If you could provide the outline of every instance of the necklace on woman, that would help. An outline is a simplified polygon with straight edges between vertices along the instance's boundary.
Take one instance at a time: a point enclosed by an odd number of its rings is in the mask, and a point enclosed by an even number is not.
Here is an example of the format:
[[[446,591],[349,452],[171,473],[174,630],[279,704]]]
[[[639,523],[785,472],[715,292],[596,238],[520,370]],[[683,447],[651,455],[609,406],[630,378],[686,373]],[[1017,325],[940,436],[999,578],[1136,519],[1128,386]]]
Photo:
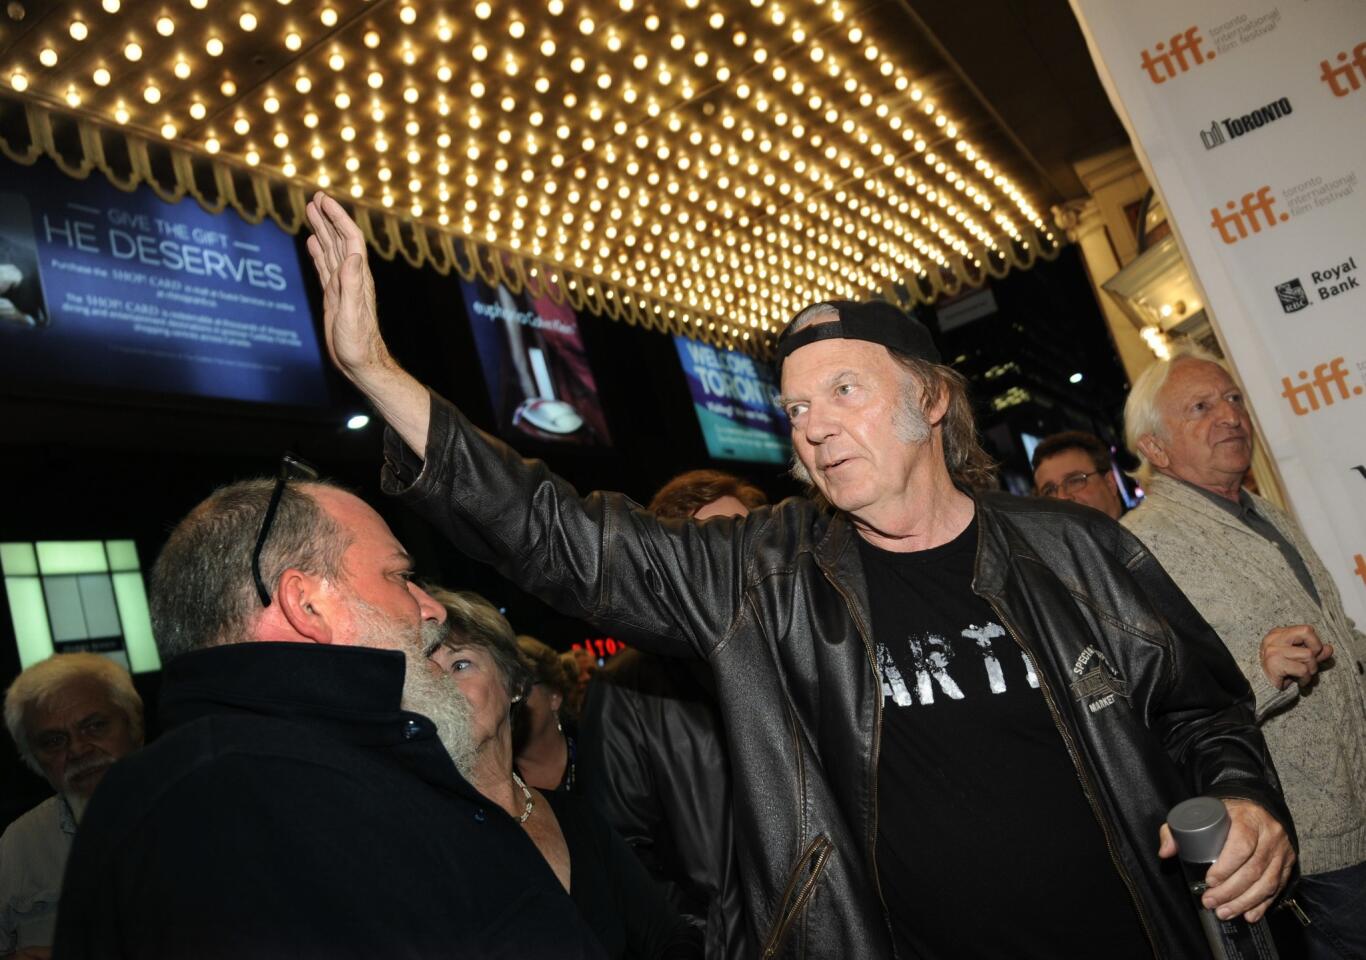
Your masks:
[[[521,824],[525,823],[532,814],[534,807],[534,797],[525,783],[514,768],[512,772],[512,778],[516,784],[521,790],[525,799],[525,808],[517,822]]]

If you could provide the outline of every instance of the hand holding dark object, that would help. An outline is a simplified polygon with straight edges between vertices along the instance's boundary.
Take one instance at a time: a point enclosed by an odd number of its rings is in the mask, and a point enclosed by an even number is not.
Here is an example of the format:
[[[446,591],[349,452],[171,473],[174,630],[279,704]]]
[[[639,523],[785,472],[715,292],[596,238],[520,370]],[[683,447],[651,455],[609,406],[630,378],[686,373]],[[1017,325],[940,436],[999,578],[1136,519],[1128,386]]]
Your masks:
[[[1248,923],[1255,923],[1263,917],[1289,878],[1296,856],[1288,835],[1282,824],[1260,805],[1245,800],[1225,799],[1223,803],[1231,820],[1227,838],[1218,857],[1204,876],[1208,888],[1202,896],[1202,905],[1224,920],[1241,915]],[[1178,848],[1169,826],[1164,823],[1160,830],[1159,857],[1169,858],[1177,854]]]

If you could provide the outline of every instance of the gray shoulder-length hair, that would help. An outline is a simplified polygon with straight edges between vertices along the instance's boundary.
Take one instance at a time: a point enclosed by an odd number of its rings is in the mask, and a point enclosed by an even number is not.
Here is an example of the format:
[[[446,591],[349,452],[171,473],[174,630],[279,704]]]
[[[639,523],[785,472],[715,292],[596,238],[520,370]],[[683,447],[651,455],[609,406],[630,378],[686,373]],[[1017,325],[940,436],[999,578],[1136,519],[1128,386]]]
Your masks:
[[[515,703],[523,700],[533,683],[533,674],[519,650],[517,638],[509,622],[491,602],[471,591],[453,591],[438,587],[426,587],[427,592],[445,608],[447,615],[445,626],[448,631],[448,644],[481,648],[488,652],[499,672],[510,700]]]
[[[981,445],[966,379],[950,366],[909,356],[888,348],[888,352],[907,373],[904,391],[905,415],[896,425],[908,440],[928,436],[927,414],[941,397],[947,395],[948,403],[941,425],[945,461],[950,476],[956,483],[973,490],[989,490],[997,487],[997,464]],[[812,323],[838,319],[838,309],[831,305],[823,303],[806,308],[792,320],[789,329],[795,331]],[[809,496],[817,494],[810,476],[794,455],[791,473],[800,483],[806,484]]]
[[[92,679],[104,688],[112,705],[123,713],[128,722],[133,743],[141,746],[144,734],[144,712],[143,701],[133,685],[129,672],[109,658],[96,653],[80,652],[54,655],[27,668],[16,678],[5,694],[3,710],[6,726],[24,763],[37,774],[43,774],[28,737],[26,715],[31,708],[42,706],[68,684],[80,678]]]

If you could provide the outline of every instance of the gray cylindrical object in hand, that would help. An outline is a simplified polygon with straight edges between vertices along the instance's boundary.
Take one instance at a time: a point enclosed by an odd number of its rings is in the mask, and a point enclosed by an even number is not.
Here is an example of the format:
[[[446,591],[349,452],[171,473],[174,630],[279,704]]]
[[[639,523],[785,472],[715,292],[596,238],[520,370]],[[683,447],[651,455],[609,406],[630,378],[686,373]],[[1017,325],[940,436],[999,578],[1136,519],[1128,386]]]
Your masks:
[[[1230,829],[1230,820],[1224,803],[1216,798],[1202,796],[1187,800],[1179,804],[1170,811],[1167,821],[1179,848],[1179,858],[1188,863],[1210,864],[1216,861],[1223,847]]]

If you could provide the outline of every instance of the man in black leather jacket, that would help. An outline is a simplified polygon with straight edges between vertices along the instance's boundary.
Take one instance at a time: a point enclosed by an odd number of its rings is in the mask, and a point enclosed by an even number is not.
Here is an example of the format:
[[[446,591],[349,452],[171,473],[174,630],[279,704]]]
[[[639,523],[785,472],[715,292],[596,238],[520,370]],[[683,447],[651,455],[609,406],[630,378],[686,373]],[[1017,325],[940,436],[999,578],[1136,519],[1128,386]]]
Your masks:
[[[780,344],[781,378],[799,464],[827,505],[793,499],[740,520],[661,522],[618,494],[579,495],[539,462],[524,461],[396,366],[380,339],[362,235],[336,202],[319,194],[309,206],[311,252],[323,284],[328,344],[337,365],[374,402],[391,427],[384,484],[462,546],[547,602],[647,649],[706,658],[714,669],[736,779],[735,828],[755,947],[765,957],[992,956],[992,943],[1030,944],[1001,955],[1071,956],[1081,945],[1109,956],[1199,957],[1206,951],[1184,884],[1159,858],[1175,853],[1163,817],[1173,803],[1200,792],[1224,798],[1234,824],[1204,901],[1224,914],[1260,918],[1290,873],[1294,852],[1273,769],[1250,712],[1250,690],[1220,642],[1140,544],[1106,517],[1060,505],[966,491],[981,467],[961,379],[938,360],[925,329],[886,305],[833,304],[790,327]],[[971,535],[965,579],[953,600],[967,611],[962,636],[977,642],[984,671],[959,671],[943,636],[919,629],[940,604],[916,592],[940,576],[938,562],[902,579],[903,614],[916,629],[898,640],[887,628],[886,600],[902,600],[899,589],[870,591],[870,562],[899,576],[895,555],[942,555],[944,569],[961,562]],[[1014,738],[1014,714],[1003,723],[968,717],[972,750],[943,751],[939,736],[897,736],[895,764],[881,754],[921,708],[955,703],[992,706],[1013,699],[1027,738]],[[1022,797],[980,808],[980,791],[998,770]],[[1008,767],[1014,751],[1051,768],[1047,777]],[[950,822],[961,808],[984,815],[943,831],[919,827]],[[917,863],[907,836],[936,849]],[[881,784],[889,778],[909,793],[889,796]],[[968,769],[978,756],[993,758],[987,772]],[[1082,813],[1059,820],[1051,802]],[[986,680],[965,695],[969,674]]]

